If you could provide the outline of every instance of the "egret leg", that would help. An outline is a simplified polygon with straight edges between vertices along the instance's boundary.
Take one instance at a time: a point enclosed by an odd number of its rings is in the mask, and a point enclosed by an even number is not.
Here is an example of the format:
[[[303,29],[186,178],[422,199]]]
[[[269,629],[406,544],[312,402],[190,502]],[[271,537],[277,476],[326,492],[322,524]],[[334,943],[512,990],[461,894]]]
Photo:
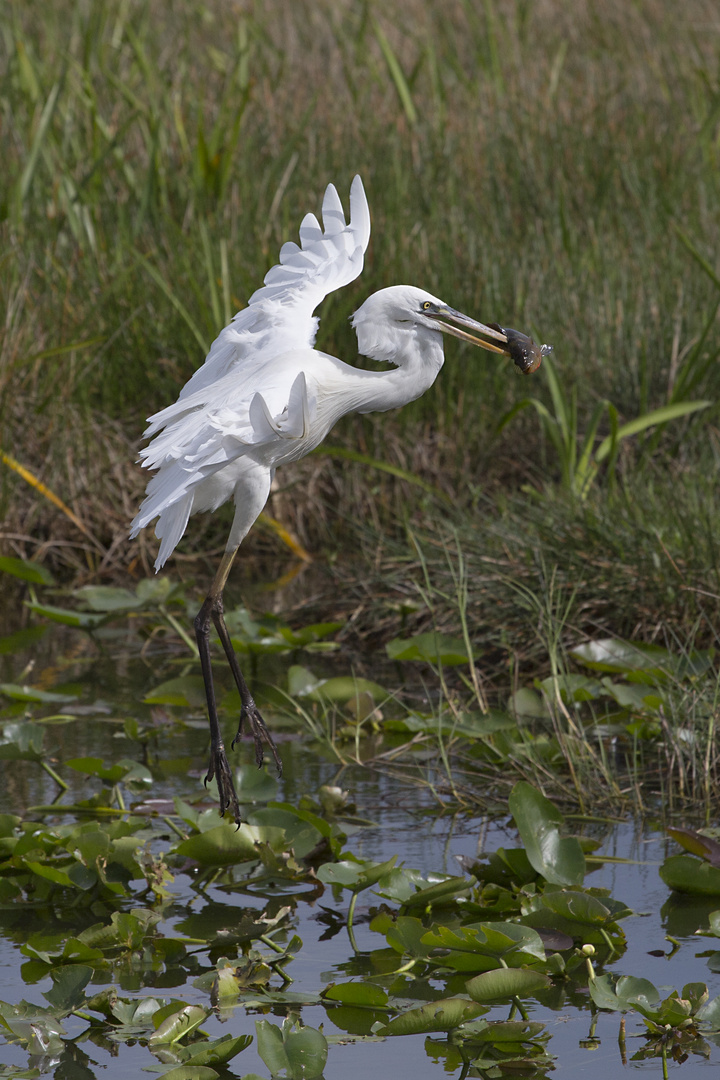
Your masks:
[[[239,805],[220,729],[212,673],[209,643],[210,624],[215,625],[241,699],[241,711],[237,732],[231,744],[233,749],[242,732],[246,720],[254,742],[257,767],[263,764],[264,742],[270,747],[279,775],[282,771],[282,763],[275,744],[264,720],[251,694],[238,662],[224,619],[223,594],[224,586],[237,549],[225,553],[210,591],[197,616],[194,623],[206,694],[211,741],[209,766],[205,783],[215,778],[218,785],[221,815],[230,806],[236,823],[240,824]]]

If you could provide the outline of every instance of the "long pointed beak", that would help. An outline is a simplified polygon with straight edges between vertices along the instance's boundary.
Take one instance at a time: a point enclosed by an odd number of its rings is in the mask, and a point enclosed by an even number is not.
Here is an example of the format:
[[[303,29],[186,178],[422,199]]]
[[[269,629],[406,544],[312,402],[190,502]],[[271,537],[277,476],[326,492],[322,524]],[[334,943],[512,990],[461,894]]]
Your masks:
[[[526,374],[536,371],[545,355],[552,351],[552,346],[546,345],[538,346],[533,339],[522,333],[513,329],[503,327],[496,323],[487,325],[473,319],[450,307],[444,307],[436,311],[426,311],[425,314],[437,321],[437,329],[492,352],[510,356],[518,367]]]

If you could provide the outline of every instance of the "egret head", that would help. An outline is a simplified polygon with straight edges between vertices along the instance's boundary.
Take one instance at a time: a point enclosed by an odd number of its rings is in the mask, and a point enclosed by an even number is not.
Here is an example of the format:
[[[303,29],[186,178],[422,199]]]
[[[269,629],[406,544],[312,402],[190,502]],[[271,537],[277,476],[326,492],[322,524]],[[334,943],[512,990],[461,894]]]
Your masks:
[[[387,288],[373,294],[354,314],[352,322],[357,334],[360,354],[391,363],[401,363],[411,340],[420,349],[424,344],[439,355],[439,362],[442,363],[441,333],[447,333],[490,351],[510,356],[525,373],[535,371],[551,346],[538,346],[526,335],[494,324],[486,325],[455,310],[431,294],[416,287],[400,285]]]

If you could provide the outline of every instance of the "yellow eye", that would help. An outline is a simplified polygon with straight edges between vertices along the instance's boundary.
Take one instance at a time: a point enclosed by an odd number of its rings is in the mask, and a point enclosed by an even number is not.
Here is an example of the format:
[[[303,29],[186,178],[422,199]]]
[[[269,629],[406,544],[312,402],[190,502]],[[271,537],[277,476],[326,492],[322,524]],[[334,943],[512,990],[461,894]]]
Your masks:
[[[422,305],[422,310],[427,310],[431,309],[433,305],[430,301],[424,301]]]

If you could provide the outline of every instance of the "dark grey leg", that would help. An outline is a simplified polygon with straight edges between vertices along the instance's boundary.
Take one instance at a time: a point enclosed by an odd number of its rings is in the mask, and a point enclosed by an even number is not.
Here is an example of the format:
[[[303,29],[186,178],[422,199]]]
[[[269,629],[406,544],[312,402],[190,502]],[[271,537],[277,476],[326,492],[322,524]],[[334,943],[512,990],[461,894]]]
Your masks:
[[[254,742],[256,762],[259,768],[263,765],[264,751],[263,743],[267,744],[272,753],[279,777],[282,773],[282,763],[276,745],[258,708],[250,692],[239,665],[224,619],[224,611],[221,596],[212,609],[212,617],[232,673],[233,677],[241,698],[241,712],[238,728],[231,745],[233,750],[237,741],[241,738],[245,721],[247,721]]]
[[[214,624],[220,639],[241,699],[241,713],[237,732],[231,745],[233,749],[241,734],[246,720],[254,742],[256,762],[259,768],[263,763],[264,743],[268,745],[273,755],[278,774],[282,774],[282,763],[273,739],[250,692],[241,670],[224,620],[223,589],[237,549],[225,553],[211,589],[194,622],[207,702],[211,744],[210,749],[210,761],[205,783],[215,778],[218,786],[221,816],[229,806],[237,824],[241,823],[239,805],[220,729],[212,673],[209,643],[210,624]]]
[[[238,801],[220,730],[213,680],[209,644],[209,632],[216,598],[208,596],[202,606],[194,622],[195,629],[206,695],[210,733],[210,759],[208,772],[205,778],[205,785],[214,778],[217,782],[220,804],[220,813],[224,816],[225,810],[230,806],[235,822],[239,825],[241,821]]]

